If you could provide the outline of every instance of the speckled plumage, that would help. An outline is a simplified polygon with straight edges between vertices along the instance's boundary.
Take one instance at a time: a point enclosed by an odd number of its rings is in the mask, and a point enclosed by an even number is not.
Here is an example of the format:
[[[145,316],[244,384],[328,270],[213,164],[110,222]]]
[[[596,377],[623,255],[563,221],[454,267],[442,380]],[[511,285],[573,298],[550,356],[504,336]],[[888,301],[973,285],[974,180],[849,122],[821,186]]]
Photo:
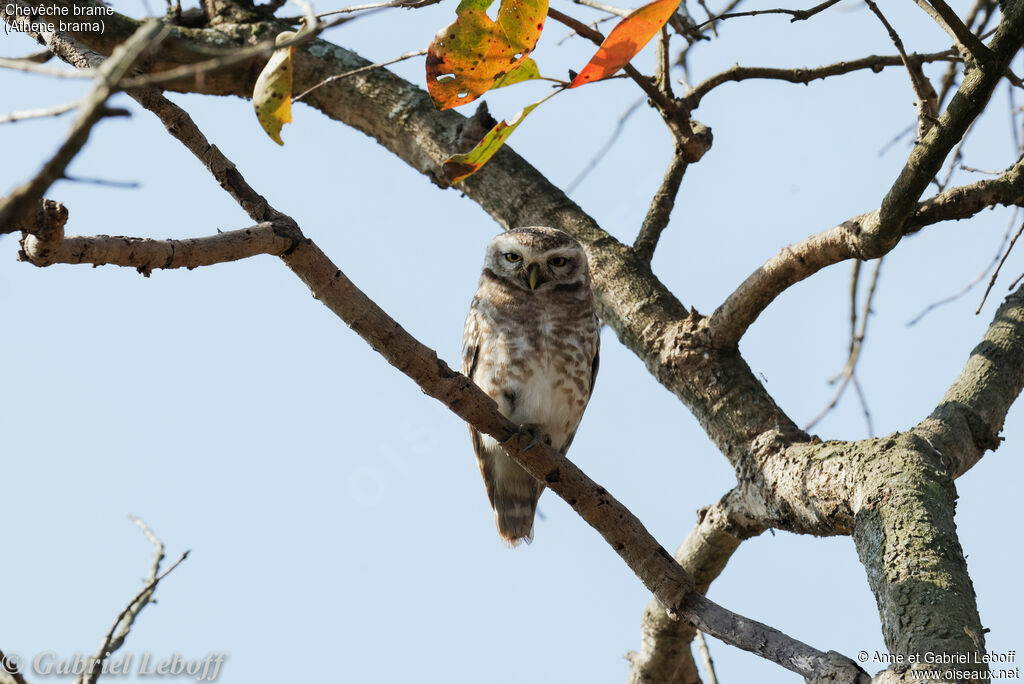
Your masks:
[[[479,287],[471,305],[464,333],[462,371],[498,403],[500,412],[515,423],[531,425],[548,444],[564,454],[569,447],[592,392],[598,366],[599,331],[585,252],[575,239],[553,228],[533,227],[516,229],[499,235],[489,244]],[[536,506],[544,487],[505,454],[495,440],[470,428],[474,447],[501,538],[512,545],[531,540]]]

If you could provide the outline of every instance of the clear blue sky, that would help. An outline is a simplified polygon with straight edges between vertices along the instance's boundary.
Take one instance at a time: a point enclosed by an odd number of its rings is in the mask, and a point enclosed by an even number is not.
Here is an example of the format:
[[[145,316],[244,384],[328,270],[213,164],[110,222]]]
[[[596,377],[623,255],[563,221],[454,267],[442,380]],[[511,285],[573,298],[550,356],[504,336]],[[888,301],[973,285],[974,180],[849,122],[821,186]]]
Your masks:
[[[0,452],[5,495],[2,650],[26,655],[91,653],[149,569],[151,547],[126,516],[139,515],[164,539],[170,557],[190,548],[193,554],[164,584],[133,630],[126,652],[194,658],[229,652],[220,681],[467,682],[623,682],[648,593],[600,537],[553,494],[544,494],[534,545],[510,551],[498,541],[464,424],[379,358],[273,257],[143,278],[130,269],[55,266],[44,270],[16,262],[16,239],[0,236],[0,351]],[[694,116],[714,129],[715,147],[685,178],[671,225],[654,257],[654,271],[686,304],[708,313],[751,271],[786,245],[876,207],[909,151],[906,139],[882,156],[878,151],[915,118],[907,73],[896,68],[801,86],[772,82],[725,85],[707,97]],[[258,127],[249,100],[172,95],[272,204],[293,216],[350,277],[412,333],[457,367],[463,324],[487,242],[500,228],[470,200],[435,187],[371,140],[299,104],[280,149]],[[919,310],[970,282],[994,256],[1011,216],[1000,208],[967,222],[936,225],[905,241],[885,262],[860,374],[878,434],[909,428],[931,411],[990,321],[1008,283],[1024,269],[1024,253],[1014,253],[980,317],[978,290],[907,328]],[[688,412],[606,328],[600,378],[569,457],[634,511],[667,548],[674,550],[695,523],[695,510],[719,499],[735,478]],[[154,117],[120,95],[133,117],[102,122],[69,173],[139,184],[136,190],[61,181],[46,194],[70,207],[69,233],[189,238],[252,223]],[[884,650],[874,601],[850,538],[817,539],[780,533],[745,542],[709,593],[713,600],[827,651]],[[803,424],[827,403],[847,349],[849,264],[840,264],[791,289],[750,329],[741,350],[783,409]],[[1024,414],[1018,404],[1007,419],[1004,445],[958,481],[958,524],[991,650],[1024,650],[1018,583],[1022,544],[1012,522],[1023,474]],[[729,21],[690,57],[694,81],[733,65],[808,66],[894,51],[882,27],[862,6],[849,1],[805,24],[771,16]],[[535,112],[509,143],[559,185],[570,183],[638,96],[632,83],[616,80],[562,94]],[[573,196],[608,232],[632,242],[669,158],[668,138],[657,115],[645,107],[630,119],[619,142]],[[391,10],[336,28],[326,37],[377,61],[423,47],[454,14],[454,2],[419,10]],[[0,125],[0,195],[30,177],[64,137],[70,118]],[[966,164],[998,170],[1012,161],[1006,88],[968,140]],[[0,111],[62,103],[89,85],[0,70]],[[586,62],[594,49],[551,21],[535,56],[544,73],[560,76]],[[795,682],[796,675],[710,639],[720,681]],[[945,50],[947,37],[910,5],[885,8],[910,51]],[[861,410],[851,394],[815,431],[825,439],[866,437]],[[548,85],[531,82],[487,96],[499,119],[540,98]],[[36,49],[24,36],[2,35],[0,56],[21,56]],[[396,73],[422,84],[421,59],[395,66]],[[555,6],[585,19],[600,16],[565,2]],[[116,0],[115,9],[136,15],[136,3]],[[636,61],[650,73],[650,47]],[[960,184],[980,178],[961,171]]]

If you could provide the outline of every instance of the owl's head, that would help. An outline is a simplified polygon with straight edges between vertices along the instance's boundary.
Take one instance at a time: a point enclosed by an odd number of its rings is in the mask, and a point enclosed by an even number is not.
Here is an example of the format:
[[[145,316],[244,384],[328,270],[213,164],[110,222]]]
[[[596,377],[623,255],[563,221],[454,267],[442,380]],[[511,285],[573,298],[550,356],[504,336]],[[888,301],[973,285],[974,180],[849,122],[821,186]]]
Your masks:
[[[567,285],[589,285],[589,268],[585,253],[579,242],[562,231],[547,227],[524,227],[510,230],[495,237],[489,245],[484,267],[501,281],[528,291],[541,292]]]

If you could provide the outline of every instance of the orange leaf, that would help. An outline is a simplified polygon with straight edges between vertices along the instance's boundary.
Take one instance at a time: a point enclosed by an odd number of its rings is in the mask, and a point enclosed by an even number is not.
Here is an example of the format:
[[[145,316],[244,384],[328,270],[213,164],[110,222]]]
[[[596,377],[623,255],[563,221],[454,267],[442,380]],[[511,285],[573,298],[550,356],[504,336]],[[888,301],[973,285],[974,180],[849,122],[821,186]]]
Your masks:
[[[494,0],[462,0],[457,9],[458,19],[438,33],[429,47],[426,59],[426,74],[428,91],[439,109],[447,109],[472,101],[493,87],[494,83],[519,66],[534,48],[541,34],[548,9],[548,0],[502,0],[495,22],[485,12]]]
[[[291,105],[293,72],[292,63],[293,45],[275,50],[259,75],[253,93],[253,104],[259,122],[270,137],[280,145],[284,145],[280,133],[284,124],[291,122]],[[296,33],[286,30],[276,37],[275,42],[280,43],[295,37]]]
[[[633,11],[617,24],[601,45],[594,56],[570,84],[570,88],[601,80],[613,75],[631,60],[671,18],[679,4],[679,0],[656,0]]]

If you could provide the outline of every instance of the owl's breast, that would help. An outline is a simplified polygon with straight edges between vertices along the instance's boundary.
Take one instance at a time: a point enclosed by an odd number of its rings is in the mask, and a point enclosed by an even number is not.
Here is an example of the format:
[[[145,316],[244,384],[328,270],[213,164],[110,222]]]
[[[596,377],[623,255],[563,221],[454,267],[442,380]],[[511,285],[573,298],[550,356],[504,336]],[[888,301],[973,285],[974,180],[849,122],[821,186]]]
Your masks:
[[[596,352],[596,330],[590,331],[553,316],[540,315],[529,324],[521,326],[515,335],[508,339],[508,374],[499,401],[502,412],[514,422],[539,425],[550,439],[552,446],[560,449],[570,435],[574,433],[589,399],[593,360]]]

